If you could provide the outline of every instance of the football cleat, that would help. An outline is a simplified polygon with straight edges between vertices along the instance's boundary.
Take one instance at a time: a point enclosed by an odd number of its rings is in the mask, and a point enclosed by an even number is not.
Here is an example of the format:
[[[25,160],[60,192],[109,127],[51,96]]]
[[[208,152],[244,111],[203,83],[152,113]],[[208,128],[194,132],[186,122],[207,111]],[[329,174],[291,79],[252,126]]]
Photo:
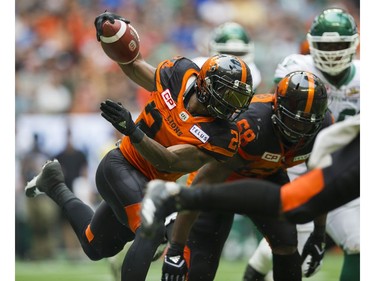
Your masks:
[[[26,184],[25,191],[26,196],[32,198],[42,194],[48,193],[48,190],[56,186],[61,183],[64,183],[64,176],[62,171],[61,166],[57,159],[52,160],[54,161],[48,160],[43,166],[41,172],[30,181]]]
[[[176,201],[176,195],[178,195],[181,189],[181,186],[174,182],[167,182],[160,180],[152,180],[147,184],[146,193],[144,198],[142,202],[141,217],[143,228],[146,235],[151,235],[157,227],[164,223],[165,217],[170,214],[177,210]]]

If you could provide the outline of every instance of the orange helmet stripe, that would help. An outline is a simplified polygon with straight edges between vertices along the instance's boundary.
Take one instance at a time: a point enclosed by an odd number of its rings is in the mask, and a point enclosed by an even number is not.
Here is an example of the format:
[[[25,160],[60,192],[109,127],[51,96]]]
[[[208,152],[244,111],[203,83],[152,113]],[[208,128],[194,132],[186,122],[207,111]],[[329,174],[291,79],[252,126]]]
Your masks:
[[[246,83],[247,73],[247,69],[245,64],[241,59],[239,60],[241,64],[242,72],[241,82]]]
[[[308,93],[307,100],[306,104],[305,109],[304,111],[308,113],[311,111],[312,106],[314,98],[315,89],[314,84],[314,78],[312,74],[308,72],[306,72],[306,73],[308,80]]]
[[[284,78],[278,83],[276,93],[280,94],[279,95],[284,97],[286,95],[289,84],[289,79],[291,78],[287,77],[289,78]]]

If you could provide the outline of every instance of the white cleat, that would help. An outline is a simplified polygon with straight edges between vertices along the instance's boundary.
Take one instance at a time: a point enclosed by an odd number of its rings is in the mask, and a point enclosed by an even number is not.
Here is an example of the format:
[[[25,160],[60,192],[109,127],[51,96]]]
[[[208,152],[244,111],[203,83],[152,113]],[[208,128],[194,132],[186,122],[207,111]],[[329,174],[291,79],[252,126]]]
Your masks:
[[[30,181],[27,184],[25,188],[25,193],[27,197],[33,198],[41,194],[45,194],[46,190],[52,187],[61,182],[64,182],[64,177],[61,168],[61,166],[57,159],[52,160],[48,160],[42,167],[41,172]]]

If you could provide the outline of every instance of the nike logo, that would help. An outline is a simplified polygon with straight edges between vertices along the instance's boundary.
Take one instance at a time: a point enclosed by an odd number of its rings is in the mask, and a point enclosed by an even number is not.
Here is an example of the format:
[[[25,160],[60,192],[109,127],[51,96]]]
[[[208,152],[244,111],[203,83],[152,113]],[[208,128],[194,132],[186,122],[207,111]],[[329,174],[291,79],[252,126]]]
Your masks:
[[[314,245],[314,246],[316,250],[319,255],[323,255],[325,251],[323,246],[321,250],[317,245]]]

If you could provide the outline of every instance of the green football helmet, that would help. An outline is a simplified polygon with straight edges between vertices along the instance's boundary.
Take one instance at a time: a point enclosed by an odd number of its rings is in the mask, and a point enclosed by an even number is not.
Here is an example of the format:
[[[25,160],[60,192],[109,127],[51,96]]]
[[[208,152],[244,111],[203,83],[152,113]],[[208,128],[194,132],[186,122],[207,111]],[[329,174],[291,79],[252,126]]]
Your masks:
[[[212,33],[209,43],[209,49],[210,55],[223,54],[228,54],[240,57],[244,61],[249,64],[249,63],[253,62],[254,56],[254,44],[244,27],[237,23],[233,22],[226,22],[217,27]]]
[[[335,8],[325,10],[315,18],[307,35],[307,39],[309,44],[310,52],[313,58],[315,66],[324,72],[334,76],[340,73],[349,67],[356,52],[359,42],[359,36],[356,24],[353,17],[342,9]]]

